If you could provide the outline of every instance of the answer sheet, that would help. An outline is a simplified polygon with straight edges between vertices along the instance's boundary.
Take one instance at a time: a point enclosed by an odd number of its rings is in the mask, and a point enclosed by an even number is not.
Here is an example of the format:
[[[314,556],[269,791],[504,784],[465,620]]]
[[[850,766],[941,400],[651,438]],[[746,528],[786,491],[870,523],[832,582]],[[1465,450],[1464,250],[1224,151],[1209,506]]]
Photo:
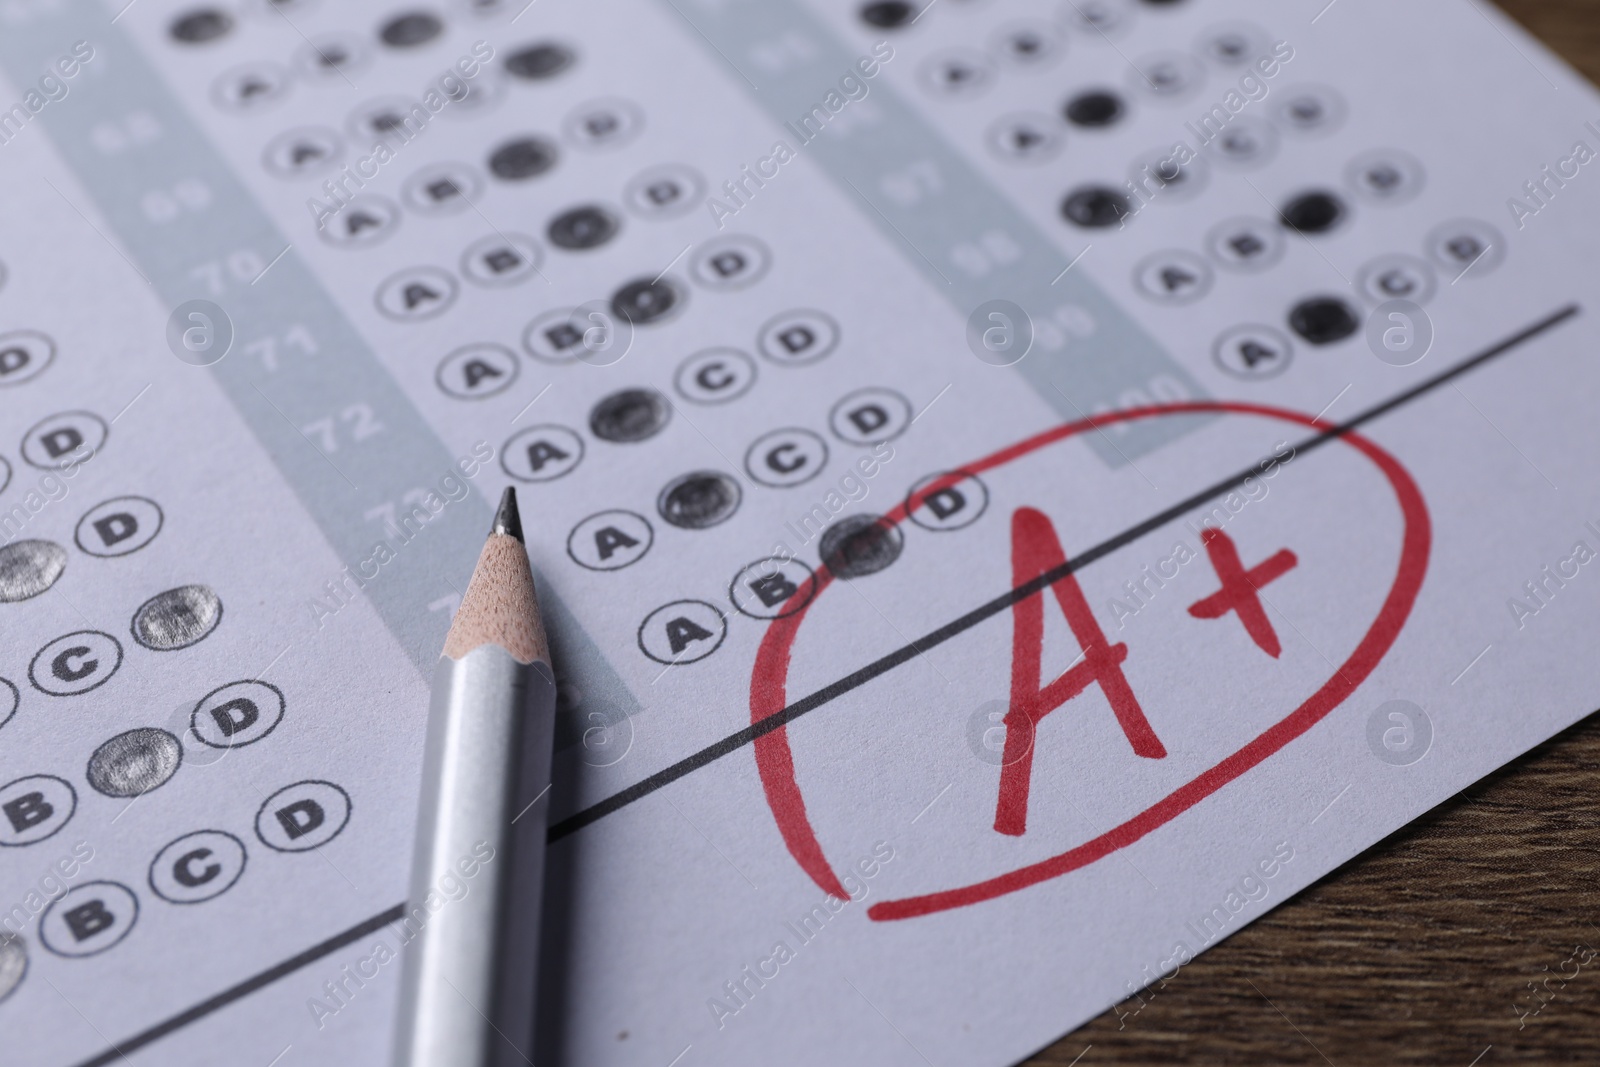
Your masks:
[[[1162,977],[1429,808],[1592,711],[1600,700],[1600,506],[1597,337],[1600,96],[1497,12],[1478,2],[860,0],[0,0],[0,1022],[6,1064],[387,1064],[407,935],[470,892],[495,861],[474,856],[423,901],[405,905],[431,668],[504,486],[517,486],[561,684],[538,1047],[508,1057],[544,1065],[1011,1064]]]

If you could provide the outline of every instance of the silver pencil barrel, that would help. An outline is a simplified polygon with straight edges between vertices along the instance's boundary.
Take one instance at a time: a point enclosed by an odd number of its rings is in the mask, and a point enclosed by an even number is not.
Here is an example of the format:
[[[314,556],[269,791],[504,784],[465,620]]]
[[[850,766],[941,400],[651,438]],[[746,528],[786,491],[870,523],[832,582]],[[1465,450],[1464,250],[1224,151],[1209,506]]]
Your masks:
[[[540,891],[556,689],[549,665],[520,663],[498,645],[482,645],[457,660],[441,657],[434,679],[413,872],[403,931],[403,974],[395,1062],[402,1067],[491,1067],[496,1064],[531,1062]]]

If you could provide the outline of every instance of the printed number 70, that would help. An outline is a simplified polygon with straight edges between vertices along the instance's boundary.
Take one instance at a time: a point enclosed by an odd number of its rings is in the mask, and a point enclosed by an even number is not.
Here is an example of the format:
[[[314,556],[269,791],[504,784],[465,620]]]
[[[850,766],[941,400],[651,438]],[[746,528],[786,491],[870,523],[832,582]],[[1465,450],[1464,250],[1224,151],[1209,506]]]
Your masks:
[[[260,276],[267,266],[256,252],[248,249],[242,249],[229,254],[224,260],[202,263],[190,271],[191,276],[204,283],[211,295],[222,295],[230,282],[249,284]]]

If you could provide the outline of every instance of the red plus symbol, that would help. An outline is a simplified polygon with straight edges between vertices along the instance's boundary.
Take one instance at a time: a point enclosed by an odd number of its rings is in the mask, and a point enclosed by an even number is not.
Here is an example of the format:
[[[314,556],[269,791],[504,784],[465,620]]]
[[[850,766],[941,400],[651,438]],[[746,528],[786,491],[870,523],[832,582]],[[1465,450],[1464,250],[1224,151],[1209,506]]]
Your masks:
[[[1296,566],[1297,558],[1289,549],[1283,549],[1247,571],[1243,566],[1234,542],[1221,530],[1207,526],[1200,536],[1221,583],[1221,589],[1189,606],[1189,613],[1198,618],[1212,619],[1219,618],[1231,611],[1235,613],[1256,645],[1275,659],[1281,654],[1280,642],[1266,614],[1258,590]]]

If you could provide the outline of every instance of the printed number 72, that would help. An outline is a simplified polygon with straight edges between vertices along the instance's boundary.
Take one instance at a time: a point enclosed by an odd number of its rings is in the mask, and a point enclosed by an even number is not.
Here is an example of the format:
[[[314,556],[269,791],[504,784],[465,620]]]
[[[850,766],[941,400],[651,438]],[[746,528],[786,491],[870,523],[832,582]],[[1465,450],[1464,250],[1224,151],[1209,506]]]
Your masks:
[[[339,411],[338,420],[346,424],[348,435],[353,442],[360,442],[382,431],[384,426],[376,418],[372,408],[364,403],[354,403]],[[334,416],[328,416],[314,421],[302,427],[302,431],[325,453],[337,452],[339,440],[338,428]]]

